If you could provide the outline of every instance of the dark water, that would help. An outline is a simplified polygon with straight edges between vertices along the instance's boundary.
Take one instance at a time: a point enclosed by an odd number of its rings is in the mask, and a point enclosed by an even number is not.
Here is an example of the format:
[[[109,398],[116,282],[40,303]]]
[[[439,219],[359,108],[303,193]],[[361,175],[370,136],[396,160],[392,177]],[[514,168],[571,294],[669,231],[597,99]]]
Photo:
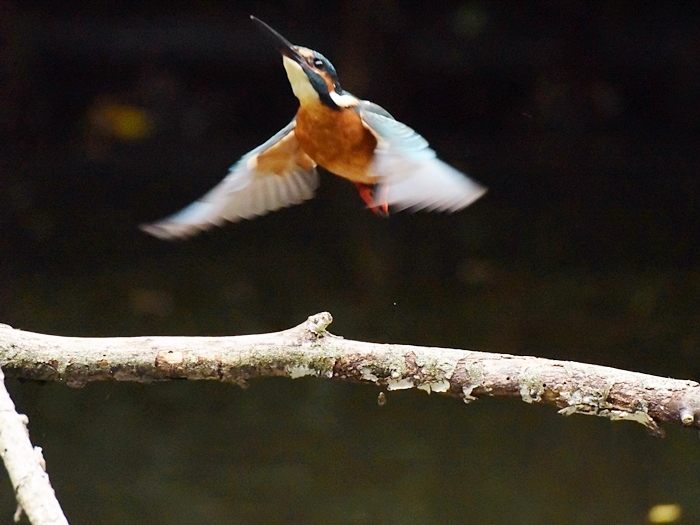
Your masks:
[[[72,3],[0,1],[0,230],[0,322],[36,332],[98,336],[157,334],[212,335],[274,331],[295,325],[324,309],[335,315],[331,331],[354,339],[477,349],[585,361],[680,378],[700,379],[700,220],[696,209],[700,192],[700,49],[697,5],[624,3],[454,2],[423,8],[393,3],[199,4]],[[680,503],[686,524],[699,521],[697,469],[700,464],[697,433],[668,427],[666,440],[653,440],[637,425],[581,417],[561,418],[551,409],[489,399],[470,404],[414,392],[391,393],[385,408],[376,406],[377,389],[311,380],[260,380],[244,391],[220,384],[92,385],[80,390],[7,381],[19,408],[30,416],[33,441],[44,448],[50,474],[71,523],[427,523],[468,521],[492,523],[641,523],[654,503]],[[246,19],[253,12],[296,42],[319,49],[334,62],[345,89],[381,104],[425,136],[441,157],[489,186],[487,196],[456,215],[398,214],[382,220],[365,210],[353,187],[325,172],[316,200],[179,243],[163,243],[139,233],[137,224],[176,211],[219,181],[233,161],[280,129],[292,116],[296,105],[277,57]],[[8,521],[14,508],[8,483],[0,491],[0,509]]]

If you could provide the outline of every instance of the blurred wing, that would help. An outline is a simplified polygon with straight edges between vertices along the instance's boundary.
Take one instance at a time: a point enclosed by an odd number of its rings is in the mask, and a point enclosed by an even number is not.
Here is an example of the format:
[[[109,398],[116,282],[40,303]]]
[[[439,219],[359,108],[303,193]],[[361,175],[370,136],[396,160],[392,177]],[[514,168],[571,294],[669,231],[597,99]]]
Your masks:
[[[314,161],[303,152],[294,134],[295,120],[266,142],[244,156],[232,166],[228,174],[220,183],[198,200],[173,215],[153,223],[141,225],[143,231],[163,239],[185,238],[212,227],[221,225],[226,221],[234,222],[243,219],[250,219],[312,198],[319,183]]]
[[[362,100],[357,109],[364,124],[377,138],[373,171],[379,178],[379,188],[375,193],[380,205],[384,203],[396,208],[418,210],[422,209],[453,212],[466,207],[485,193],[486,189],[459,171],[437,159],[434,151],[430,149],[426,140],[412,129],[393,119],[383,108]]]

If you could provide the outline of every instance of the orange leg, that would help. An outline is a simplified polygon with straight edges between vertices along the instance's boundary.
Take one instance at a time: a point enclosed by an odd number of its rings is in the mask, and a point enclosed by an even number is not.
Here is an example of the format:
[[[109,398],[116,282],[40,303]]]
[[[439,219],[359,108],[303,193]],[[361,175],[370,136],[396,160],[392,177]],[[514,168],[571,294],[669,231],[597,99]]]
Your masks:
[[[361,197],[371,211],[380,216],[385,217],[389,215],[388,205],[384,198],[379,197],[378,204],[375,200],[374,190],[375,186],[373,186],[361,183],[356,183],[357,188]]]

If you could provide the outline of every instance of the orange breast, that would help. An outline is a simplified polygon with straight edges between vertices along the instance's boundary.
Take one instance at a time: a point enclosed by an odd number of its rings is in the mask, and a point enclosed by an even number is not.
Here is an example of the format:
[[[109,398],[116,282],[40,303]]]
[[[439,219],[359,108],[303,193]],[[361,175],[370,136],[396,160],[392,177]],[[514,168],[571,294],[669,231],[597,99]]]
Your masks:
[[[377,142],[374,136],[364,127],[358,114],[352,107],[338,111],[319,104],[311,108],[301,106],[296,117],[295,134],[305,153],[321,166],[330,171],[353,182],[372,184],[377,183],[377,178],[368,173]]]

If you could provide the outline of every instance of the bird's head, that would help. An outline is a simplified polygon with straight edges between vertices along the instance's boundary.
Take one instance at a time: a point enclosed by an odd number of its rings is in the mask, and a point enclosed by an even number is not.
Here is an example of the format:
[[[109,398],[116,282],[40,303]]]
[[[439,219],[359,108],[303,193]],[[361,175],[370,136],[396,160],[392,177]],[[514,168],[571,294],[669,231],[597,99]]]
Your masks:
[[[251,16],[252,20],[269,36],[283,57],[283,63],[294,93],[302,105],[311,105],[320,102],[330,108],[336,110],[358,104],[357,98],[348,94],[341,88],[336,70],[329,60],[320,53],[310,49],[293,45],[276,31],[256,17]]]

